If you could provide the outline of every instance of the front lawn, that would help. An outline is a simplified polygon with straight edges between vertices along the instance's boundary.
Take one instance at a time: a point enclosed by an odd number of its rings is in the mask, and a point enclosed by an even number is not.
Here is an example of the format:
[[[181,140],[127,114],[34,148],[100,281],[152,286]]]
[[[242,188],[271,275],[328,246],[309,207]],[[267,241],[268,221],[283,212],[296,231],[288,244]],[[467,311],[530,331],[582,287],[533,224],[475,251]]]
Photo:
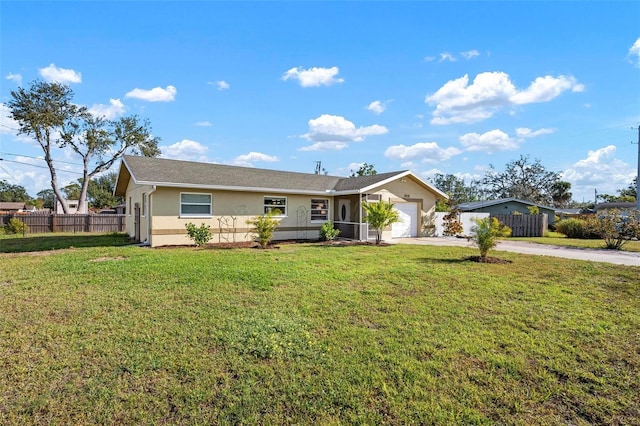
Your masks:
[[[583,248],[591,248],[602,249],[607,248],[603,239],[586,239],[566,238],[564,235],[556,233],[551,233],[551,236],[543,237],[510,237],[509,240],[534,242],[534,243],[572,247]],[[636,252],[640,252],[640,241],[629,241],[622,247],[622,251]]]
[[[44,252],[0,255],[0,424],[355,424],[637,424],[640,413],[640,268],[500,252],[493,255],[513,261],[509,264],[480,264],[461,260],[478,252],[467,248],[406,245],[339,247],[289,244],[273,250],[152,249],[129,246],[74,248]]]

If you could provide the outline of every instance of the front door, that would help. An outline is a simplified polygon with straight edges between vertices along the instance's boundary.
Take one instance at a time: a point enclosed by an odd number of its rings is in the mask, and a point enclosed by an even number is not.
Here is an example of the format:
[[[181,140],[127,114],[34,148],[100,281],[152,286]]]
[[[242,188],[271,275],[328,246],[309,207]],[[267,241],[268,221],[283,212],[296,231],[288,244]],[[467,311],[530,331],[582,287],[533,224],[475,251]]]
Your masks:
[[[339,221],[344,222],[351,222],[350,207],[350,200],[348,199],[341,199],[339,200],[338,201],[338,213]]]

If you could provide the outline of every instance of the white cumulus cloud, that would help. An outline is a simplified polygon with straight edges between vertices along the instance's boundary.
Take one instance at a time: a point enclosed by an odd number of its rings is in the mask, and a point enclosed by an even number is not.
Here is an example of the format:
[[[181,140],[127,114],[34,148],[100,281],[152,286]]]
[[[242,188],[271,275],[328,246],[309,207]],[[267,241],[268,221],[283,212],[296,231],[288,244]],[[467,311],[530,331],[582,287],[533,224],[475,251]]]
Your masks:
[[[635,167],[628,164],[616,157],[616,147],[613,145],[609,145],[596,150],[589,150],[586,157],[573,164],[573,165],[562,173],[562,179],[568,181],[572,184],[572,191],[575,197],[580,194],[593,197],[595,189],[601,194],[605,193],[612,194],[616,194],[617,190],[629,186],[636,175]]]
[[[13,134],[15,135],[19,128],[19,124],[10,116],[10,109],[4,104],[0,104],[0,134]]]
[[[481,151],[489,153],[503,151],[516,150],[520,145],[517,140],[511,138],[504,132],[498,129],[495,129],[482,134],[476,133],[469,133],[460,137],[460,141],[463,147],[468,151]]]
[[[204,127],[211,127],[212,125],[213,124],[209,121],[208,121],[204,120],[206,121],[201,121],[194,123],[195,126]]]
[[[109,105],[99,104],[95,104],[89,108],[89,112],[95,116],[102,117],[108,120],[112,120],[119,116],[123,115],[125,113],[126,109],[125,105],[119,99],[115,99],[111,98]]]
[[[162,153],[161,157],[166,158],[191,161],[198,161],[205,162],[207,161],[206,154],[208,150],[208,147],[196,141],[185,139],[172,145],[164,146],[159,146]]]
[[[233,164],[241,166],[252,167],[254,162],[275,162],[279,161],[278,157],[268,155],[263,153],[257,152],[252,151],[247,154],[241,155],[234,159]]]
[[[347,147],[349,145],[345,142],[331,141],[327,141],[325,142],[317,142],[311,145],[302,147],[297,150],[301,151],[339,151]]]
[[[627,57],[629,61],[630,62],[635,65],[635,66],[640,68],[640,36],[629,49]]]
[[[22,84],[22,75],[18,73],[14,74],[15,73],[9,73],[6,77],[7,81],[8,80],[14,81],[18,86],[21,86]]]
[[[367,108],[370,111],[378,115],[379,115],[386,110],[386,103],[378,100],[377,100],[370,103]]]
[[[142,100],[150,102],[169,102],[174,101],[177,93],[177,88],[169,84],[166,88],[157,87],[148,90],[136,88],[129,92],[125,94],[125,98],[133,98]]]
[[[384,126],[375,124],[370,126],[356,127],[354,123],[340,116],[324,114],[317,118],[309,120],[309,132],[300,136],[315,143],[313,145],[300,150],[320,150],[324,149],[337,150],[345,148],[349,142],[361,142],[368,136],[386,134],[389,130]]]
[[[552,100],[557,97],[563,92],[569,90],[573,92],[580,92],[584,91],[584,85],[577,83],[576,79],[572,77],[560,76],[558,77],[546,76],[536,78],[527,89],[518,92],[511,96],[510,101],[518,105],[532,103],[547,102]]]
[[[53,63],[47,67],[39,69],[39,73],[45,80],[50,82],[67,83],[81,83],[82,78],[81,73],[74,71],[76,70],[56,67]]]
[[[308,69],[304,69],[301,67],[295,67],[290,69],[283,74],[282,79],[285,81],[290,79],[297,80],[302,87],[308,87],[329,86],[338,83],[344,82],[344,78],[337,78],[339,71],[338,67],[335,66],[330,68],[314,67]]]
[[[444,148],[439,146],[437,142],[422,142],[407,146],[402,144],[398,145],[389,146],[384,153],[385,157],[395,160],[407,162],[413,160],[418,160],[424,163],[436,163],[440,161],[444,161],[463,152],[460,149],[453,147]]]
[[[568,90],[576,92],[583,91],[585,86],[578,83],[575,78],[563,76],[556,77],[548,76],[537,78],[527,89],[518,90],[510,79],[508,74],[501,72],[485,72],[477,75],[470,85],[468,74],[447,82],[433,94],[426,97],[425,102],[430,105],[435,105],[431,124],[472,123],[492,117],[499,109],[511,106],[540,102],[548,102]]]

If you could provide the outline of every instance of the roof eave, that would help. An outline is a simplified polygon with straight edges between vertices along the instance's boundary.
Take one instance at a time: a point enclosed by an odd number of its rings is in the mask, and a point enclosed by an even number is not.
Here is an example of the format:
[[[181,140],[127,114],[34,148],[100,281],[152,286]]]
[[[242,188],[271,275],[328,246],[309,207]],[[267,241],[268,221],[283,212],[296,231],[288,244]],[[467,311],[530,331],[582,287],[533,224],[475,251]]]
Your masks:
[[[187,188],[225,191],[246,192],[255,192],[270,193],[289,194],[312,195],[334,196],[336,193],[330,190],[309,190],[287,189],[280,188],[254,187],[230,186],[182,183],[173,183],[149,181],[137,181],[134,176],[134,183],[138,185],[154,185],[158,187],[181,188]]]

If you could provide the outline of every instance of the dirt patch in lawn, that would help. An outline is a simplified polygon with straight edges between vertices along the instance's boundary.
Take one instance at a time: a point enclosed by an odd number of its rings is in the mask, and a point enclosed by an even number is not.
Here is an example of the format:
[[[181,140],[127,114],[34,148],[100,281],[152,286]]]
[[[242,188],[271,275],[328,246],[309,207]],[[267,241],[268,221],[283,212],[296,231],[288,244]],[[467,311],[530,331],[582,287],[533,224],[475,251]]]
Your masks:
[[[484,257],[484,258],[480,256],[470,256],[463,259],[465,260],[480,263],[501,264],[509,264],[513,262],[510,260],[503,259],[492,257]]]

